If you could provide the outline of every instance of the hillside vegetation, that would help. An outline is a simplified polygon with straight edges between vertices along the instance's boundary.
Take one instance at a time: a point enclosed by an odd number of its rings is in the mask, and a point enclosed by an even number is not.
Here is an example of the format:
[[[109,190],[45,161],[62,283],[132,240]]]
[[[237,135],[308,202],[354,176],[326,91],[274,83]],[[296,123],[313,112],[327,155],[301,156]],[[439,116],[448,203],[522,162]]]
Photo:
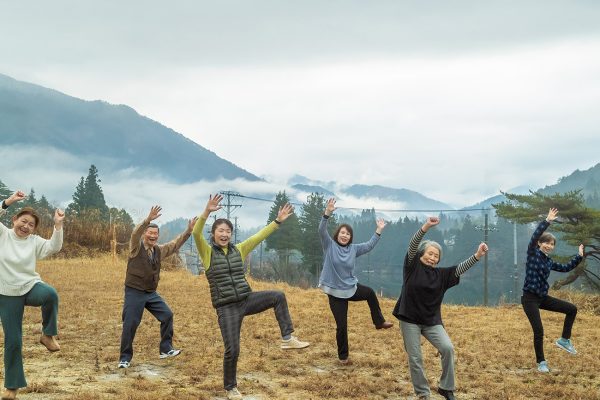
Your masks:
[[[141,400],[151,399],[178,400],[222,399],[222,342],[214,311],[210,303],[208,285],[204,276],[194,276],[183,270],[163,271],[159,290],[175,313],[175,345],[183,349],[182,356],[168,360],[158,360],[159,323],[146,312],[134,343],[135,351],[132,367],[126,370],[117,369],[121,324],[125,259],[114,262],[108,255],[97,258],[56,259],[40,263],[39,269],[44,280],[57,288],[61,300],[59,319],[61,352],[50,354],[38,343],[41,327],[39,308],[27,308],[24,324],[24,358],[29,387],[20,391],[19,400],[46,399],[89,400],[112,399]],[[297,336],[312,343],[306,350],[284,352],[279,349],[279,332],[273,313],[267,312],[246,318],[242,330],[242,343],[238,374],[239,387],[246,399],[402,399],[413,398],[406,358],[396,320],[390,314],[396,299],[382,299],[382,308],[386,317],[394,320],[395,328],[379,332],[372,327],[366,302],[351,304],[349,312],[350,353],[355,365],[342,367],[336,363],[335,326],[325,296],[318,290],[305,290],[284,285],[251,281],[254,290],[277,288],[286,292]],[[443,311],[445,324],[456,349],[457,399],[543,399],[600,400],[600,317],[597,312],[598,299],[577,295],[573,298],[580,307],[573,338],[580,355],[572,356],[551,344],[561,334],[561,315],[542,312],[546,335],[546,355],[553,372],[543,376],[535,371],[531,329],[520,306],[487,307],[444,306]],[[430,344],[423,346],[426,367],[432,388],[436,387],[440,371],[439,360]],[[431,399],[442,399],[436,393]]]

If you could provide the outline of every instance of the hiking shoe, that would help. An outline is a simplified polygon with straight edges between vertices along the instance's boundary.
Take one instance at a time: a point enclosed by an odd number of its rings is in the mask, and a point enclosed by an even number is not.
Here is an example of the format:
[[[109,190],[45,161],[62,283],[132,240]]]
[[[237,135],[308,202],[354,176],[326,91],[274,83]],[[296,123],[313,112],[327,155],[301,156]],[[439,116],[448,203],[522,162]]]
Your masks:
[[[129,368],[130,366],[130,362],[128,361],[120,361],[118,365],[118,368]]]
[[[441,395],[447,400],[455,400],[455,398],[453,392],[453,391],[443,389],[438,387],[437,392]]]
[[[5,389],[5,391],[2,395],[1,399],[4,400],[14,400],[16,399],[17,391],[19,389]]]
[[[226,390],[226,396],[228,400],[242,400],[243,398],[242,394],[241,394],[237,388],[238,387],[234,387],[234,388],[230,390]]]
[[[541,361],[541,362],[537,364],[537,370],[540,372],[545,373],[549,373],[550,371],[550,370],[546,361]]]
[[[39,342],[46,347],[48,351],[53,352],[59,351],[60,350],[60,346],[58,342],[56,340],[54,336],[50,336],[42,334]]]
[[[165,353],[160,352],[160,359],[170,358],[175,357],[181,353],[181,350],[179,349],[171,349],[169,352]]]
[[[294,336],[287,340],[282,339],[281,344],[281,349],[300,349],[308,347],[311,344],[308,342],[303,342],[299,340]]]
[[[573,355],[577,354],[577,352],[572,343],[570,339],[565,339],[561,337],[560,339],[556,340],[555,344],[559,347]]]

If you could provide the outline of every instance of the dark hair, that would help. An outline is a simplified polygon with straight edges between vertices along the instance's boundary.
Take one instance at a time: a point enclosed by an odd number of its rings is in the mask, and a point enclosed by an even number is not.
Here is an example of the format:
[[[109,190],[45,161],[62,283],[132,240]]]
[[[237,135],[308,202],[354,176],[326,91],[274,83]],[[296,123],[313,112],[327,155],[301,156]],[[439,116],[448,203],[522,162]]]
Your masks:
[[[232,232],[233,230],[233,224],[228,219],[220,218],[218,219],[216,219],[212,225],[211,230],[211,235],[215,236],[214,235],[214,234],[218,225],[225,224],[229,227]]]
[[[556,239],[554,235],[550,233],[546,232],[544,232],[540,237],[538,240],[538,242],[543,243],[552,243],[556,244]]]
[[[148,225],[145,230],[147,231],[147,230],[151,228],[156,228],[159,232],[159,226],[155,223],[152,223],[148,224]]]
[[[341,229],[344,228],[350,233],[350,239],[348,243],[345,245],[348,245],[352,243],[353,237],[353,231],[352,227],[348,224],[343,223],[345,224],[340,224],[335,231],[333,237],[336,243],[340,245],[345,246],[340,243],[339,244],[338,237]]]
[[[39,224],[40,218],[39,216],[33,208],[29,207],[23,207],[19,212],[15,214],[14,218],[17,219],[23,215],[30,215],[34,218],[35,222],[35,226],[36,228]]]

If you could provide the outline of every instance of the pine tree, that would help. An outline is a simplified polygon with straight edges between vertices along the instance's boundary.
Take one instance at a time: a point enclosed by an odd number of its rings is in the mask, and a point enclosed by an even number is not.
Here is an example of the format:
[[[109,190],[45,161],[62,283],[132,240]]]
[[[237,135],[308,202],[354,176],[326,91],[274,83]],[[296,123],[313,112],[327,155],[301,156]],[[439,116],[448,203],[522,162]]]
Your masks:
[[[304,268],[311,272],[317,280],[323,263],[323,251],[318,232],[319,225],[326,206],[324,195],[317,193],[312,193],[307,197],[307,201],[302,206],[302,213],[299,219],[299,225],[301,233],[300,249],[302,253],[303,264]],[[328,222],[328,227],[330,232],[334,229],[336,224],[334,216],[331,216]]]
[[[11,196],[13,192],[0,180],[0,202],[6,199]],[[10,224],[10,218],[8,214],[3,215],[5,216],[0,217],[0,222],[1,222],[7,226]]]
[[[279,256],[280,263],[287,267],[289,263],[289,258],[291,250],[300,250],[300,245],[299,241],[300,237],[300,230],[298,218],[295,214],[290,215],[274,234],[270,235],[266,240],[266,250],[275,249]],[[269,223],[277,217],[278,212],[281,207],[289,202],[289,198],[284,191],[277,194],[273,205],[270,211],[267,223]]]
[[[79,216],[94,219],[109,220],[109,209],[106,204],[102,190],[99,184],[101,181],[98,176],[98,169],[92,164],[89,169],[88,176],[84,179],[82,176],[77,186],[73,195],[73,202],[68,206],[67,211],[74,216]]]

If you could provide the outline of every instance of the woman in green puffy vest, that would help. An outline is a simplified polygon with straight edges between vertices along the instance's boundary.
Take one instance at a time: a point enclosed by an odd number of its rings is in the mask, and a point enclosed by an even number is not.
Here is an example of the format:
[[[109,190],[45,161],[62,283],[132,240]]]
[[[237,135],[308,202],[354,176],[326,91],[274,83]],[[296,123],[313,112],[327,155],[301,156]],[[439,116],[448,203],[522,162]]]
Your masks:
[[[219,325],[224,343],[224,387],[228,399],[242,399],[242,395],[237,388],[236,371],[240,348],[240,334],[242,321],[245,316],[255,314],[274,308],[276,318],[280,328],[282,339],[280,345],[281,349],[301,349],[309,346],[309,342],[302,342],[292,335],[293,327],[284,292],[278,291],[252,291],[245,277],[243,261],[250,252],[277,229],[293,212],[293,208],[289,203],[280,208],[277,217],[269,224],[254,235],[242,242],[235,245],[231,243],[233,228],[231,221],[224,219],[218,219],[212,224],[210,244],[205,239],[202,232],[210,213],[221,209],[220,203],[223,197],[218,194],[210,196],[204,211],[199,217],[194,227],[192,234],[205,269],[211,292],[211,301],[216,310]]]

